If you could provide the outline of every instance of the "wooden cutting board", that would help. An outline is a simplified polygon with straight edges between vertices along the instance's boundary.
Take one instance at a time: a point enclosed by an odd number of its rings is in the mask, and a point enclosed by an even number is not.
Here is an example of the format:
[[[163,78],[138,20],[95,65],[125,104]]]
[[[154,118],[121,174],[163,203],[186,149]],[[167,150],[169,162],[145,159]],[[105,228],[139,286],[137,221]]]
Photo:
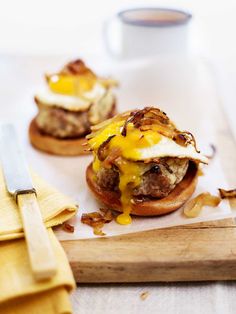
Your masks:
[[[65,241],[61,242],[69,259],[76,281],[82,283],[154,282],[169,281],[202,281],[225,280],[236,280],[236,225],[234,219],[225,219],[225,220],[156,230],[108,238],[104,238],[70,241]],[[235,188],[236,177],[236,146],[227,124],[224,119],[217,135],[218,143],[216,143],[219,148],[218,153],[222,162],[223,169],[230,185]],[[236,200],[231,202],[232,209],[236,210]]]
[[[70,262],[76,281],[82,283],[136,282],[181,281],[224,280],[231,280],[236,279],[236,226],[233,219],[226,220],[171,228],[109,238],[104,238],[74,241],[63,241],[62,243]]]
[[[93,239],[62,242],[72,268],[76,280],[81,283],[138,282],[185,281],[236,280],[236,225],[233,219],[225,220],[156,230],[108,238]],[[197,94],[200,98],[197,104],[212,105],[214,116],[209,125],[215,129],[215,143],[220,160],[227,179],[232,189],[236,184],[236,145],[218,98],[205,94],[209,83],[205,82]],[[230,205],[236,210],[236,201]],[[206,78],[205,73],[200,81]],[[218,95],[214,87],[214,94]]]

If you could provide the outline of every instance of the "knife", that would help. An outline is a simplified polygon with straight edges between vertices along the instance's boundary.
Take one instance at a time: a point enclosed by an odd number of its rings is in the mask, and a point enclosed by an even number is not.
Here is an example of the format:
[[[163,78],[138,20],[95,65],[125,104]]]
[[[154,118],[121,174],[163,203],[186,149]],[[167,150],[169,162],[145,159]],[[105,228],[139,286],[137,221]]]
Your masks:
[[[0,128],[0,152],[3,172],[7,189],[9,193],[13,196],[18,206],[22,221],[31,267],[34,277],[37,281],[49,279],[53,277],[56,273],[56,263],[55,258],[46,228],[43,222],[41,212],[38,204],[36,191],[32,183],[28,167],[20,147],[18,143],[16,131],[12,124],[2,124]]]

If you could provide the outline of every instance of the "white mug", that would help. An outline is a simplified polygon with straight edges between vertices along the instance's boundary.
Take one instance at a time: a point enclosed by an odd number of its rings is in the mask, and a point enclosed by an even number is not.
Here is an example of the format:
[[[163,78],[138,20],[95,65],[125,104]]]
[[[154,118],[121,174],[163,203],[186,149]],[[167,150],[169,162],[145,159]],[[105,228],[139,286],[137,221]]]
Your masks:
[[[162,54],[185,54],[188,49],[187,35],[189,22],[191,19],[192,15],[184,11],[180,10],[165,8],[135,8],[133,9],[128,9],[120,12],[110,20],[105,23],[104,28],[104,35],[105,45],[108,51],[113,57],[124,58],[133,58],[151,56]]]

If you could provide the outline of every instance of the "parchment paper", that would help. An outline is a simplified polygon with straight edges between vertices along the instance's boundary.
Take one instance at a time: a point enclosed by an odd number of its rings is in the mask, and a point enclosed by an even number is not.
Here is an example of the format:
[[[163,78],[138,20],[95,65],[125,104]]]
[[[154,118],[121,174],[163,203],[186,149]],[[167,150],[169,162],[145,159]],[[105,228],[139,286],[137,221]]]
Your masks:
[[[132,224],[125,226],[120,225],[113,221],[109,224],[105,224],[102,229],[106,234],[108,236],[112,236],[141,231],[149,230],[166,227],[189,224],[199,222],[219,219],[236,216],[236,212],[231,211],[228,201],[224,199],[217,208],[209,207],[204,207],[199,217],[193,218],[186,218],[183,214],[183,210],[182,208],[170,214],[157,217],[153,217],[149,218],[145,217],[133,217]],[[97,237],[93,235],[93,231],[91,227],[81,223],[80,220],[82,213],[97,211],[100,206],[94,199],[86,187],[86,183],[84,182],[85,187],[78,199],[80,206],[79,214],[68,222],[75,226],[75,233],[67,233],[60,229],[57,230],[56,234],[60,240],[79,239]],[[215,195],[218,195],[217,187],[226,186],[225,179],[218,158],[215,158],[210,165],[204,168],[204,176],[199,177],[199,182],[196,190],[193,196],[198,195],[199,193],[207,191]]]
[[[151,60],[145,60],[129,62],[117,62],[99,59],[87,60],[100,73],[109,74],[120,81],[120,87],[116,93],[119,112],[129,109],[140,108],[146,105],[156,105],[168,113],[180,129],[187,130],[193,133],[202,152],[210,154],[209,145],[213,143],[217,146],[218,153],[209,166],[204,167],[204,176],[199,178],[199,182],[195,195],[206,190],[216,195],[219,187],[226,188],[228,187],[224,174],[222,163],[227,152],[222,151],[219,139],[219,134],[227,137],[230,131],[223,120],[217,90],[214,83],[214,79],[205,63],[201,60],[194,58],[175,59],[170,57]],[[94,199],[87,187],[85,179],[85,169],[92,160],[91,156],[84,157],[62,157],[52,156],[39,152],[31,147],[28,140],[27,129],[30,121],[36,112],[36,107],[33,101],[33,94],[41,83],[44,72],[56,70],[67,60],[51,58],[38,59],[34,58],[22,59],[20,64],[16,59],[16,65],[11,60],[11,68],[7,68],[0,75],[7,86],[1,86],[0,90],[5,107],[2,111],[1,120],[13,121],[17,126],[19,135],[24,146],[31,166],[44,178],[64,193],[74,198],[80,207],[78,215],[69,222],[75,226],[75,233],[67,233],[61,230],[56,231],[59,240],[91,238],[95,237],[92,228],[80,223],[80,217],[83,212],[90,212],[98,210],[100,206]],[[182,215],[182,209],[162,217],[144,218],[134,218],[132,224],[127,226],[121,226],[114,222],[106,225],[103,229],[107,236],[111,236],[133,232],[219,219],[236,216],[235,212],[231,210],[227,201],[222,201],[218,208],[205,208],[199,217],[192,219],[187,218]],[[14,85],[14,93],[10,87]]]

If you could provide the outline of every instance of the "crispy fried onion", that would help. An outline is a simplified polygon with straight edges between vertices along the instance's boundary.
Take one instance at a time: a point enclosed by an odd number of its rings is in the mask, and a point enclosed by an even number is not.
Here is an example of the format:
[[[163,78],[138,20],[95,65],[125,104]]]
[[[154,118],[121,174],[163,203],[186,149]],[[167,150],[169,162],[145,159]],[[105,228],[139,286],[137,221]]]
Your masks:
[[[221,200],[218,196],[214,196],[209,193],[210,192],[206,192],[200,194],[186,203],[183,211],[185,216],[189,218],[193,218],[198,217],[204,205],[205,206],[209,206],[214,207],[218,206],[221,201]]]
[[[62,228],[65,232],[74,233],[74,226],[66,222],[64,222],[62,226]]]
[[[115,161],[121,158],[118,158],[121,156],[121,152],[120,148],[113,148],[109,153],[109,154],[105,159],[103,162],[103,167],[105,168],[109,168],[113,165],[111,164],[115,164]]]
[[[127,130],[127,125],[132,122],[135,127],[145,131],[145,130],[152,129],[151,125],[156,125],[158,124],[165,127],[168,126],[170,130],[171,129],[175,129],[174,125],[167,116],[165,112],[161,111],[159,108],[149,107],[145,107],[144,109],[140,110],[136,110],[131,112],[129,117],[128,118],[125,122],[121,133],[123,136],[126,136]]]
[[[96,78],[105,88],[114,87],[118,86],[118,81],[110,78],[103,78],[97,77],[95,73],[89,68],[85,65],[85,63],[80,59],[76,59],[78,60],[75,60],[66,64],[60,72],[60,74],[79,75],[90,75],[90,77],[95,79]]]
[[[129,117],[125,122],[121,134],[126,137],[127,130],[127,126],[129,123],[133,123],[135,127],[140,129],[142,131],[152,130],[156,131],[161,134],[174,140],[178,144],[185,147],[190,144],[194,146],[196,151],[199,152],[196,146],[196,142],[194,136],[190,132],[186,131],[178,131],[174,124],[168,117],[165,112],[162,111],[158,108],[151,107],[147,107],[142,110],[138,110],[131,112]]]
[[[115,135],[113,135],[109,137],[108,136],[107,140],[106,140],[102,143],[98,149],[98,152],[97,152],[99,160],[103,161],[107,158],[108,154],[108,145],[110,141]]]
[[[219,188],[218,191],[219,189],[220,196],[222,199],[229,198],[236,198],[236,189],[228,190],[223,189]]]
[[[93,228],[93,233],[96,235],[102,236],[106,235],[102,230],[103,227],[105,223],[110,223],[114,218],[113,212],[112,211],[108,209],[100,208],[100,212],[94,212],[85,214],[82,214],[81,221],[84,224],[86,224]]]
[[[77,60],[72,61],[66,64],[60,72],[60,74],[81,75],[87,74],[89,73],[96,77],[96,76],[85,64],[81,59],[77,59]]]
[[[192,133],[185,131],[181,132],[177,130],[175,130],[176,135],[174,135],[173,139],[175,142],[181,146],[185,146],[185,147],[191,144],[193,145],[197,153],[201,153],[200,152],[197,148],[196,143],[196,141]]]

